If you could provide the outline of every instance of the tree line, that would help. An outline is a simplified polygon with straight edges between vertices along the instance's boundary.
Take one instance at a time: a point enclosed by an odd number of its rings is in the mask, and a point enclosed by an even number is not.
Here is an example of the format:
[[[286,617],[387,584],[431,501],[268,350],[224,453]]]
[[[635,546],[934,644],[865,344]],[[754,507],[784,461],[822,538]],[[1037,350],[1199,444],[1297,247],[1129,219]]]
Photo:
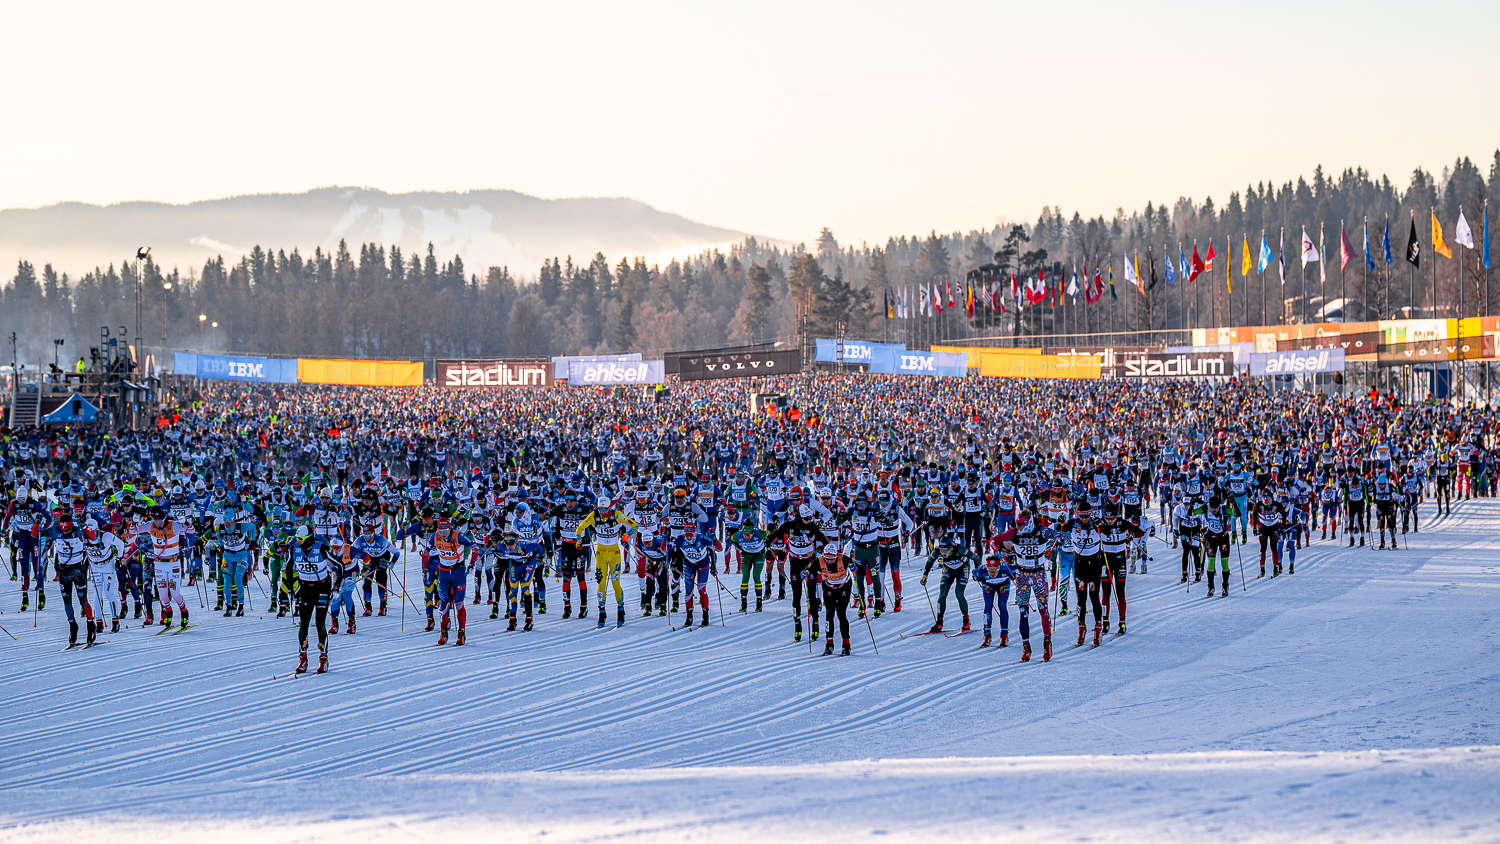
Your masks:
[[[529,277],[504,266],[468,269],[458,255],[443,260],[430,243],[422,255],[375,243],[314,250],[254,248],[234,262],[218,256],[186,271],[132,258],[73,277],[23,259],[0,292],[0,333],[16,332],[22,362],[49,361],[54,338],[66,339],[61,358],[71,360],[98,342],[101,325],[135,332],[136,284],[140,277],[142,346],[268,355],[407,359],[515,357],[707,348],[754,343],[796,344],[806,335],[882,339],[925,345],[940,338],[1064,334],[1277,323],[1313,313],[1319,302],[1344,297],[1368,302],[1369,313],[1388,318],[1413,305],[1455,315],[1491,314],[1500,290],[1491,291],[1486,271],[1463,249],[1458,260],[1433,257],[1427,242],[1429,213],[1435,209],[1450,242],[1460,206],[1479,239],[1483,204],[1500,177],[1499,149],[1485,173],[1466,157],[1435,175],[1418,167],[1403,187],[1358,167],[1284,182],[1250,184],[1221,201],[1186,198],[1090,217],[1046,206],[1034,222],[1000,222],[986,230],[891,237],[883,244],[841,244],[826,227],[812,243],[787,247],[755,240],[659,264],[636,257],[551,258]],[[957,290],[958,307],[930,317],[887,320],[886,293],[921,287]],[[1164,284],[1164,263],[1197,244],[1201,256],[1212,243],[1217,255],[1213,271],[1192,284]],[[1287,284],[1275,268],[1243,279],[1239,272],[1244,241],[1257,253],[1262,235],[1279,254],[1285,229]],[[963,306],[963,285],[977,278],[996,281],[1007,299],[1003,316],[980,302],[972,318]],[[1304,295],[1299,255],[1303,226],[1317,243],[1321,223],[1328,281],[1321,286],[1314,266]],[[1113,270],[1114,286],[1097,304],[1057,294],[1076,274],[1084,287],[1097,269],[1102,277]],[[1011,275],[1024,282],[1041,274],[1053,295],[1044,305],[1017,308],[1009,296]],[[1144,296],[1124,283],[1127,256],[1158,281]],[[1423,265],[1414,271],[1402,259],[1412,218],[1423,240]],[[1340,225],[1358,253],[1345,275],[1338,272]],[[1386,265],[1379,243],[1389,217],[1395,264]],[[1362,246],[1366,219],[1376,268],[1366,271]],[[1224,274],[1232,262],[1232,293]]]

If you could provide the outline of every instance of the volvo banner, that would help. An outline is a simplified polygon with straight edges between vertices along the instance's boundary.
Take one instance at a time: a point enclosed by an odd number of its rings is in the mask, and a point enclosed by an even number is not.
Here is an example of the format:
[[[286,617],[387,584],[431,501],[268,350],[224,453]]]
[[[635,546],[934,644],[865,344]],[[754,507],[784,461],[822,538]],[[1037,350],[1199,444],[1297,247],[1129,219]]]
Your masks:
[[[575,361],[569,363],[567,373],[568,386],[627,385],[660,384],[664,382],[664,366],[661,360],[616,361]]]
[[[801,368],[801,354],[798,350],[782,351],[761,350],[726,353],[711,352],[682,354],[678,359],[678,374],[681,380],[688,381],[757,376],[770,376],[799,373]]]
[[[274,359],[270,358],[209,355],[197,354],[195,358],[195,377],[203,379],[245,381],[268,383],[298,383],[298,361],[294,359]]]
[[[1249,356],[1250,376],[1270,376],[1330,372],[1341,372],[1345,370],[1345,351],[1341,348],[1320,348],[1304,350],[1290,350],[1271,353],[1253,353]]]
[[[436,385],[444,387],[544,387],[553,385],[553,364],[548,361],[497,361],[437,360],[435,364]]]
[[[911,374],[946,377],[966,377],[968,372],[967,354],[955,353],[911,351],[888,348],[877,348],[869,372],[877,374]]]

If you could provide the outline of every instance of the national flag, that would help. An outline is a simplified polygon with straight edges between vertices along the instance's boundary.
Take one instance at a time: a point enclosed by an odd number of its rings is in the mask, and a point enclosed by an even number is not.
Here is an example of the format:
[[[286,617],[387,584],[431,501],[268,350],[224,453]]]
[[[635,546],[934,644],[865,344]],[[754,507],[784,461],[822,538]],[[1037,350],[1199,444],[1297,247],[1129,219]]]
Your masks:
[[[1326,255],[1326,242],[1324,226],[1320,222],[1320,230],[1319,251],[1320,255]],[[1326,284],[1326,267],[1328,262],[1325,260],[1320,260],[1319,271],[1319,278],[1320,284]]]
[[[1257,274],[1263,274],[1270,265],[1272,261],[1276,260],[1276,256],[1269,246],[1263,230],[1261,247],[1256,269]]]
[[[1420,243],[1415,225],[1413,213],[1411,218],[1408,245],[1407,243],[1405,259],[1415,267],[1420,267],[1421,253]]]
[[[1010,273],[1011,293],[1011,298],[1014,300],[1019,301],[1021,294],[1021,290],[1014,273]]]
[[[973,318],[974,314],[974,293],[972,283],[966,286],[966,313],[969,318]]]
[[[1345,225],[1341,220],[1340,237],[1340,268],[1342,273],[1346,269],[1347,265],[1353,258],[1353,253],[1352,244],[1348,241]]]
[[[1117,300],[1116,290],[1115,292],[1112,261],[1108,267],[1108,274],[1109,288],[1112,300]]]
[[[1124,263],[1124,273],[1126,282],[1134,285],[1142,295],[1145,295],[1145,290],[1138,273],[1132,261],[1127,258]]]
[[[1475,243],[1471,227],[1467,221],[1461,206],[1455,231],[1455,243],[1462,245],[1472,250],[1475,246]]]
[[[1280,254],[1278,257],[1278,268],[1281,285],[1285,285],[1286,276],[1285,275],[1285,230],[1282,226],[1280,233],[1280,239],[1279,248]]]
[[[1302,230],[1302,237],[1301,256],[1304,270],[1307,264],[1315,262],[1320,262],[1321,257],[1319,251],[1308,235],[1304,226]]]
[[[1431,239],[1434,252],[1448,258],[1452,258],[1452,252],[1446,243],[1443,236],[1442,229],[1434,210],[1431,210]]]
[[[955,302],[953,289],[950,281],[945,279],[945,289],[947,293],[947,306],[952,309],[956,304]]]
[[[918,315],[925,315],[930,313],[930,299],[929,290],[926,284],[918,284],[918,307],[917,309]]]
[[[1242,279],[1249,276],[1251,268],[1251,251],[1248,245],[1248,239],[1247,235],[1242,235],[1242,247],[1241,270]]]
[[[1175,269],[1166,246],[1164,244],[1164,280],[1169,284],[1175,284],[1177,277]]]
[[[1384,260],[1387,266],[1393,266],[1393,255],[1390,238],[1389,219],[1387,214],[1385,221],[1384,232],[1382,238],[1382,247]]]
[[[1202,271],[1211,273],[1214,267],[1214,263],[1216,256],[1214,245],[1211,241],[1204,257]],[[1226,264],[1229,262],[1226,256]]]
[[[1186,255],[1179,242],[1179,277],[1185,281],[1188,279],[1190,269]]]
[[[886,318],[891,319],[895,318],[896,303],[894,295],[890,288],[887,288],[885,293],[886,305]]]
[[[1486,199],[1482,214],[1482,263],[1485,269],[1489,270],[1491,263],[1490,240],[1490,232],[1488,222],[1488,208]]]
[[[1153,290],[1157,285],[1159,280],[1154,261],[1154,255],[1148,246],[1148,259],[1149,283],[1146,290]],[[1138,265],[1137,263],[1136,273],[1139,278],[1140,275]]]
[[[1368,235],[1368,221],[1366,217],[1363,222],[1363,251],[1367,270],[1372,271],[1376,268],[1372,254],[1370,250]]]
[[[1099,263],[1096,258],[1096,261],[1093,278],[1093,295],[1090,304],[1096,303],[1102,299],[1104,285]]]
[[[942,290],[934,284],[932,291],[933,302],[935,315],[940,315],[943,311],[943,305]]]
[[[1076,300],[1079,290],[1076,261],[1073,265],[1071,279],[1067,288],[1067,294]]]
[[[1227,289],[1228,293],[1232,294],[1233,257],[1232,256],[1232,239],[1226,235],[1226,253],[1225,260]],[[1248,257],[1246,257],[1246,269],[1248,269]],[[1245,252],[1248,253],[1248,248]]]
[[[908,303],[906,287],[904,286],[898,290],[898,317],[902,319],[906,319],[908,315],[907,303]]]
[[[1195,241],[1189,266],[1188,282],[1193,282],[1205,269],[1205,265],[1199,256],[1196,241]],[[1212,254],[1212,247],[1210,244],[1210,257]]]

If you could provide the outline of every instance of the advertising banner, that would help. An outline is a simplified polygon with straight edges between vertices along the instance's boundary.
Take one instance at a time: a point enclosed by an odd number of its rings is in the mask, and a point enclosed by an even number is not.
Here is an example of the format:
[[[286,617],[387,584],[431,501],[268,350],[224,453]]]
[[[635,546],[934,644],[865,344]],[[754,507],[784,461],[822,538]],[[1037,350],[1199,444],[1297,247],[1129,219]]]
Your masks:
[[[870,368],[870,373],[883,374],[912,374],[945,377],[966,377],[968,369],[968,356],[962,353],[903,351],[882,349],[877,351]]]
[[[1096,380],[1100,378],[1101,370],[1099,357],[1091,355],[1013,354],[986,350],[981,356],[980,375],[988,377],[1015,378],[1051,378]]]
[[[298,383],[298,362],[294,359],[274,359],[270,358],[210,355],[194,355],[194,375],[199,379],[227,380],[269,383]]]
[[[1342,348],[1326,348],[1299,350],[1290,350],[1272,353],[1254,353],[1249,356],[1250,376],[1268,376],[1331,372],[1341,372],[1345,370],[1345,354]]]
[[[441,387],[533,387],[553,386],[553,363],[548,361],[486,361],[436,360],[435,365],[435,383]]]
[[[876,348],[888,348],[898,350],[905,350],[904,344],[883,344],[866,341],[844,340],[842,364],[871,364]],[[819,338],[815,340],[815,362],[840,362],[838,358],[838,343],[837,339]]]
[[[661,360],[613,361],[575,361],[568,363],[567,378],[568,386],[587,386],[660,384],[664,382],[664,366]]]
[[[326,359],[297,359],[296,364],[298,381],[302,383],[340,385],[377,386],[421,386],[423,382],[423,364],[419,361],[381,361]]]
[[[1224,377],[1233,375],[1233,353],[1225,352],[1209,353],[1152,353],[1122,356],[1115,376],[1128,378],[1151,377]]]
[[[687,353],[678,357],[678,376],[685,381],[756,376],[772,376],[784,374],[797,374],[801,369],[801,356],[799,350],[782,351],[756,350],[721,354],[713,352]]]

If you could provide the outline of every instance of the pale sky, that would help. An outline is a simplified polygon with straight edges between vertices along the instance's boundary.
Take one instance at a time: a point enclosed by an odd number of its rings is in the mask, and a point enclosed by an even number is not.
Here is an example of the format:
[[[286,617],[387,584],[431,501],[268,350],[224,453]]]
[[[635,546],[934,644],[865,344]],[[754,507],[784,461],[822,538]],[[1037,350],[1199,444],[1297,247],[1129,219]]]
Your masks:
[[[0,3],[0,208],[144,199],[177,202],[259,192],[295,192],[335,184],[393,191],[508,188],[544,197],[629,196],[699,221],[788,240],[810,241],[825,224],[844,242],[986,227],[1000,219],[1034,219],[1044,202],[1090,215],[1188,196],[1222,200],[1248,182],[1363,165],[1404,185],[1416,165],[1436,171],[1464,154],[1485,170],[1500,138],[1500,110],[1494,109],[1500,2],[1025,2],[569,3],[561,2],[27,3]]]

